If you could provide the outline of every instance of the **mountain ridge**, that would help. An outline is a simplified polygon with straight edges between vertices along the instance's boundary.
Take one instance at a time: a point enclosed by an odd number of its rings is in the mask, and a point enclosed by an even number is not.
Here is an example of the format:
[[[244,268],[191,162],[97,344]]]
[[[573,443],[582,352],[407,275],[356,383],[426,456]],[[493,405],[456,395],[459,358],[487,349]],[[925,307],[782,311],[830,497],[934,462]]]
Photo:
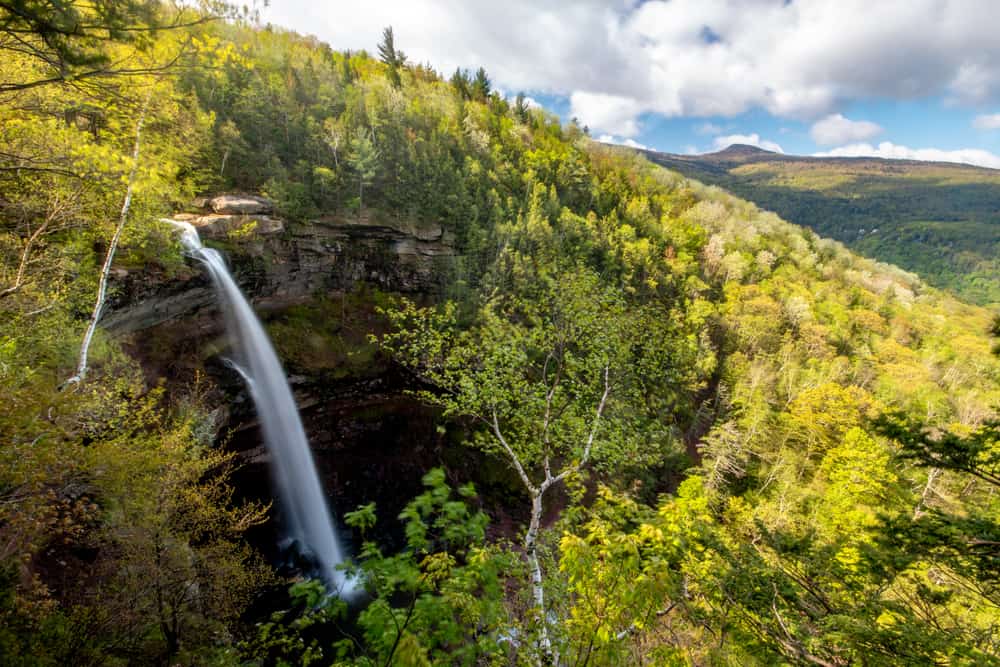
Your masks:
[[[721,189],[656,165],[635,152],[590,141],[580,127],[493,90],[485,68],[447,78],[403,58],[386,27],[378,59],[279,29],[197,20],[182,31],[148,31],[162,54],[191,43],[225,45],[173,76],[111,77],[89,90],[106,112],[99,128],[52,118],[91,100],[76,85],[33,86],[31,57],[0,39],[1,67],[24,85],[19,104],[0,104],[0,129],[17,150],[1,154],[0,261],[0,650],[3,664],[211,664],[220,666],[326,663],[357,667],[375,664],[824,664],[995,664],[1000,498],[994,449],[1000,374],[995,316]],[[292,541],[273,498],[253,393],[233,364],[224,321],[202,270],[183,254],[166,216],[180,211],[230,263],[232,276],[261,318],[294,392],[328,495],[357,549],[348,570],[367,594],[349,602],[306,580],[315,554]],[[738,146],[723,164],[701,161],[703,171],[781,193],[812,187],[817,220],[839,220],[822,193],[846,194],[873,174],[813,169]],[[922,181],[889,204],[931,208],[939,194]],[[87,375],[66,391],[81,340],[94,342]],[[96,57],[131,54],[122,65],[148,64],[136,50],[98,40]],[[966,193],[984,216],[997,206],[992,191],[974,183]],[[131,216],[118,213],[132,201],[129,168],[140,177]],[[898,209],[868,210],[871,220],[894,220]],[[255,200],[201,199],[228,193],[265,196]],[[149,124],[133,111],[150,105]]]
[[[646,150],[638,151],[654,163],[710,185],[719,186],[785,218],[845,244],[860,254],[918,273],[930,284],[950,291],[965,300],[981,305],[1000,304],[1000,209],[1000,170],[958,163],[863,157],[819,157],[782,154],[737,143],[717,152],[699,155],[683,155]]]
[[[689,154],[672,153],[650,149],[635,149],[648,156],[654,156],[660,159],[675,159],[685,161],[703,161],[722,162],[731,157],[754,157],[765,161],[814,162],[856,164],[871,163],[889,167],[894,165],[907,166],[918,166],[923,165],[963,170],[968,169],[982,171],[1000,175],[1000,169],[960,162],[921,160],[906,158],[888,158],[873,156],[841,156],[793,154],[773,151],[749,144],[735,143],[720,150],[707,153]]]

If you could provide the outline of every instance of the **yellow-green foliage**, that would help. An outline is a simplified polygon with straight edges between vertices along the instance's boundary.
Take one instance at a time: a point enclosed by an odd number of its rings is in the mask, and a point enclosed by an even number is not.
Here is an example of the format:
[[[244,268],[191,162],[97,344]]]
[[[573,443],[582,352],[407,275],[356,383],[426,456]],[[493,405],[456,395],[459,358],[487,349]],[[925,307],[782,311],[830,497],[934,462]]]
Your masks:
[[[1000,282],[998,278],[996,216],[994,202],[1000,191],[1000,172],[967,165],[869,159],[832,159],[789,157],[771,154],[734,161],[715,156],[696,157],[654,156],[656,161],[706,182],[724,187],[793,222],[809,227],[820,234],[840,240],[859,253],[915,271],[933,285],[951,290],[962,298],[980,304],[1000,303]]]
[[[566,469],[567,496],[549,506],[538,538],[548,602],[544,615],[525,603],[526,577],[515,567],[505,588],[487,551],[464,544],[485,539],[485,517],[452,499],[438,474],[406,516],[408,551],[388,556],[369,542],[359,572],[381,588],[358,645],[333,624],[301,643],[312,660],[326,648],[361,665],[405,655],[414,661],[542,660],[541,623],[564,662],[599,664],[987,664],[1000,656],[996,638],[997,581],[987,566],[999,508],[995,485],[981,469],[995,461],[978,437],[1000,402],[1000,361],[991,352],[991,312],[960,303],[899,268],[863,259],[748,202],[657,167],[629,152],[597,144],[543,111],[513,108],[483,80],[458,72],[450,83],[426,67],[384,63],[278,29],[213,22],[158,37],[135,57],[140,65],[177,46],[196,47],[188,66],[171,77],[114,78],[84,96],[73,86],[34,87],[0,104],[0,140],[18,162],[1,171],[0,250],[0,556],[5,570],[0,647],[56,664],[191,661],[230,645],[234,619],[263,575],[238,533],[261,518],[260,507],[235,507],[221,472],[226,459],[205,447],[213,432],[202,413],[198,386],[168,397],[146,385],[113,340],[97,337],[92,376],[76,390],[61,391],[93,299],[99,263],[121,204],[137,107],[153,108],[123,258],[129,267],[178,261],[156,219],[198,192],[230,188],[268,193],[296,226],[327,216],[438,228],[459,253],[444,293],[456,298],[443,308],[388,307],[385,346],[429,383],[420,388],[497,467],[521,457],[534,484]],[[371,372],[378,357],[368,333],[383,333],[368,291],[341,300],[323,295],[268,322],[277,346],[291,366],[320,377]],[[973,462],[914,456],[878,419],[895,411],[974,452]],[[94,574],[59,588],[48,567],[55,549],[96,549]],[[295,650],[297,626],[292,622],[245,646]],[[39,63],[15,55],[0,62],[4,80],[36,76]],[[846,186],[835,178],[807,172],[794,176],[827,193]],[[370,512],[358,512],[356,528],[371,529]],[[513,507],[525,499],[511,494],[497,503]],[[448,540],[463,535],[460,554]]]

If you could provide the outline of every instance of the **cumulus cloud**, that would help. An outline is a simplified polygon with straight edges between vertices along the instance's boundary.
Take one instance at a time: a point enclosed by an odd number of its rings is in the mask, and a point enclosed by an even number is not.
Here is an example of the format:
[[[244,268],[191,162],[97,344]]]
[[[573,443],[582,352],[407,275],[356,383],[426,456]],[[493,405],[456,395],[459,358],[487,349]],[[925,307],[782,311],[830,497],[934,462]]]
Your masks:
[[[882,132],[882,128],[878,124],[868,121],[852,121],[841,114],[837,113],[826,116],[812,125],[810,134],[816,143],[823,146],[840,145],[863,142],[876,136]]]
[[[644,150],[655,150],[655,149],[629,138],[621,138],[608,134],[603,134],[596,140],[602,143],[628,146],[629,147]]]
[[[976,116],[972,123],[974,128],[981,130],[991,130],[1000,129],[1000,113],[995,113],[993,114],[984,114]]]
[[[760,138],[759,133],[753,133],[748,135],[735,134],[716,137],[713,141],[714,148],[717,150],[722,150],[734,144],[741,144],[755,146],[765,150],[780,153],[785,153],[780,145],[775,142]]]
[[[859,143],[840,147],[824,152],[813,153],[817,157],[877,157],[881,158],[960,163],[996,169],[1000,169],[1000,157],[986,150],[972,148],[953,150],[945,150],[934,148],[920,148],[916,149],[886,141],[879,143],[877,147],[867,143]]]
[[[592,93],[579,91],[571,94],[570,99],[571,115],[577,117],[580,123],[593,129],[627,137],[631,137],[639,134],[639,125],[636,117],[640,110],[638,103],[630,98],[600,93]]]
[[[507,0],[497,3],[451,0],[369,1],[360,13],[352,3],[282,0],[265,9],[266,20],[316,34],[337,48],[374,50],[383,26],[394,24],[397,42],[415,62],[429,62],[445,74],[461,67],[485,66],[496,84],[507,90],[529,90],[574,97],[573,106],[581,121],[610,134],[634,137],[644,112],[675,116],[732,116],[757,107],[780,116],[809,121],[828,115],[848,101],[870,97],[917,99],[940,94],[965,105],[1000,100],[1000,41],[988,16],[995,15],[995,0],[869,2],[864,0],[661,0],[604,2],[571,0]],[[613,111],[598,108],[607,102]]]

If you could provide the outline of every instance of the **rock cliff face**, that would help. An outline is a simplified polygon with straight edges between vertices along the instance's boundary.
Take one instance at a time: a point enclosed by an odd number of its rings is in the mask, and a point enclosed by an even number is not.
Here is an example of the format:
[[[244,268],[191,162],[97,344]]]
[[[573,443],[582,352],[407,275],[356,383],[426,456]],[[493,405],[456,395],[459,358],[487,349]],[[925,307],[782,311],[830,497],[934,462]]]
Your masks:
[[[220,197],[210,200],[215,213],[186,213],[175,217],[195,225],[207,245],[214,245],[228,254],[236,280],[256,305],[265,309],[283,308],[324,293],[354,289],[360,285],[370,285],[389,292],[434,294],[449,280],[455,256],[454,239],[437,224],[373,220],[368,215],[351,219],[329,216],[304,224],[291,224],[266,214],[249,214],[240,212],[249,206],[234,197]],[[138,332],[161,323],[186,317],[214,304],[211,287],[200,273],[193,273],[184,280],[161,281],[141,272],[126,275],[119,297],[113,300],[101,324],[115,336]],[[223,208],[219,200],[237,200],[232,208]]]
[[[289,377],[332,504],[339,514],[363,502],[377,501],[388,518],[396,515],[406,500],[419,492],[422,472],[443,462],[448,443],[436,427],[436,414],[406,394],[413,381],[378,354],[366,337],[381,324],[373,306],[381,293],[403,293],[420,300],[433,299],[449,281],[457,258],[452,238],[439,225],[329,216],[304,224],[292,224],[273,216],[270,203],[260,198],[226,196],[200,202],[202,210],[176,216],[197,226],[204,242],[226,253],[235,278],[267,326]],[[269,497],[267,463],[250,398],[237,375],[222,362],[227,346],[213,288],[199,267],[193,264],[174,278],[143,270],[119,276],[119,289],[102,324],[140,361],[151,384],[165,379],[168,386],[188,386],[198,374],[211,380],[205,400],[219,412],[218,439],[239,453],[244,462],[237,481],[241,494],[254,497]],[[273,534],[258,542],[266,548]]]

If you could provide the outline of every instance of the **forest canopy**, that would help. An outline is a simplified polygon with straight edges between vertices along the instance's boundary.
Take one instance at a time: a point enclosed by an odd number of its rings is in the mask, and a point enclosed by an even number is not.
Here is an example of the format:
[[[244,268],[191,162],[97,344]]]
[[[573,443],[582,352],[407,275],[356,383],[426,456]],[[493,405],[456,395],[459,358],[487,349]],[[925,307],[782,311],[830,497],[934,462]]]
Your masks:
[[[997,414],[1000,380],[993,313],[937,291],[912,274],[862,257],[736,197],[590,139],[584,129],[497,91],[481,67],[445,75],[405,57],[405,34],[386,29],[378,55],[339,51],[310,37],[241,20],[228,5],[182,8],[165,3],[74,3],[0,3],[0,655],[11,665],[738,664],[992,664],[1000,661],[1000,547]],[[415,295],[356,290],[376,323],[346,352],[403,375],[456,447],[481,456],[483,471],[439,466],[425,471],[421,491],[394,517],[375,498],[345,516],[357,549],[348,567],[367,592],[362,606],[326,595],[321,583],[275,570],[246,537],[275,510],[232,486],[239,459],[216,424],[217,378],[201,374],[168,383],[150,375],[128,343],[101,327],[103,313],[129,304],[116,276],[132,271],[164,291],[188,269],[165,217],[191,208],[193,198],[227,191],[267,196],[286,224],[275,243],[297,244],[307,230],[334,223],[392,228],[436,225],[455,253],[436,268],[438,289]],[[283,333],[289,340],[330,340],[323,320],[288,318]],[[252,228],[218,246],[236,258],[252,242],[268,243]],[[501,527],[489,516],[486,492],[524,520]]]

